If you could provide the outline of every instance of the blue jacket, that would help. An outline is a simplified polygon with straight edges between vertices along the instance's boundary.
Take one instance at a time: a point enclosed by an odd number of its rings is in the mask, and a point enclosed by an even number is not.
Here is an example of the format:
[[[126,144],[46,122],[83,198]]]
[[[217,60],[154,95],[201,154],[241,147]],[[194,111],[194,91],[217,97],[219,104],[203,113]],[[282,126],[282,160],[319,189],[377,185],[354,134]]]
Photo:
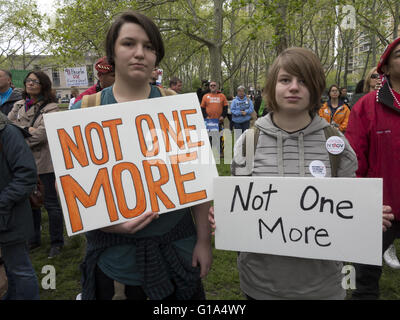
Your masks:
[[[250,120],[251,118],[251,114],[254,110],[254,107],[252,101],[245,95],[241,100],[238,96],[232,101],[231,105],[232,121],[236,123],[242,123]],[[246,111],[246,115],[242,116],[241,111]]]
[[[28,199],[36,184],[37,178],[37,174],[35,162],[32,153],[24,139],[24,134],[21,129],[9,123],[4,115],[0,111],[0,245],[9,245],[26,242],[33,233],[33,221],[31,207]]]

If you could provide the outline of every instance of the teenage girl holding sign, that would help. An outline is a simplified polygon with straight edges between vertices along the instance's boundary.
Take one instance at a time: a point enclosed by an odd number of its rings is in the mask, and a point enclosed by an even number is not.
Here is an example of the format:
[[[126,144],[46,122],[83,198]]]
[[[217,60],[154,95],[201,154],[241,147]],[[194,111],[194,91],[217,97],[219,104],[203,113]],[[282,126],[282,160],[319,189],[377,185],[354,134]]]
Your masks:
[[[211,266],[211,252],[210,229],[207,217],[209,202],[189,208],[178,210],[161,215],[151,212],[145,213],[135,219],[100,230],[87,232],[87,251],[85,259],[81,267],[83,284],[82,299],[89,299],[165,299],[204,299],[205,295],[200,279],[207,274]],[[101,91],[101,105],[112,104],[143,99],[161,97],[161,93],[158,88],[149,84],[151,73],[164,57],[164,47],[160,32],[154,23],[147,17],[136,12],[128,11],[119,16],[109,29],[106,40],[107,59],[115,71],[115,84]],[[71,109],[81,108],[81,100]]]
[[[231,168],[233,175],[273,176],[295,176],[310,177],[319,175],[321,171],[313,172],[313,162],[318,160],[318,165],[325,167],[326,176],[354,177],[357,166],[356,155],[342,134],[337,131],[337,136],[345,142],[336,171],[332,169],[328,150],[326,148],[325,128],[330,125],[318,115],[320,98],[325,86],[325,75],[320,62],[312,51],[301,48],[289,48],[282,52],[274,62],[269,71],[264,92],[270,113],[258,120],[255,125],[259,130],[255,152],[250,150],[243,153],[244,140],[251,130],[246,131],[238,140],[235,145],[234,158]],[[242,252],[238,255],[238,266],[241,288],[249,299],[344,299],[345,291],[341,285],[342,277],[342,262]],[[248,152],[254,152],[254,164],[246,164],[246,157],[242,155]],[[214,217],[214,209],[210,207],[209,218],[212,228],[216,227]],[[392,219],[391,215],[383,217]],[[390,224],[385,219],[384,224]]]

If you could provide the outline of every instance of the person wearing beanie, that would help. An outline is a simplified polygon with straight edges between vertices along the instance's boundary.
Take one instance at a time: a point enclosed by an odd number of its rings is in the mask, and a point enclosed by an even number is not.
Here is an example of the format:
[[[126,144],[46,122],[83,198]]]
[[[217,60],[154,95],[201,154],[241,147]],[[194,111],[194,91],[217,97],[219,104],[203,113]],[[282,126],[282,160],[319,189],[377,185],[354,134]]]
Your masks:
[[[349,122],[345,136],[357,154],[358,164],[357,177],[383,178],[383,203],[388,211],[394,215],[392,225],[383,235],[383,253],[395,239],[400,237],[400,186],[398,182],[400,178],[400,70],[400,37],[388,45],[383,54],[377,67],[377,72],[384,77],[381,88],[364,95],[354,106],[350,114]],[[379,299],[379,282],[383,267],[378,266],[355,264],[356,276],[356,289],[352,295],[352,299]]]
[[[96,61],[95,66],[97,73],[98,80],[96,84],[86,90],[77,97],[76,96],[74,104],[79,101],[86,95],[90,95],[98,92],[109,86],[113,85],[115,78],[115,74],[112,66],[108,62],[106,57],[102,57]]]

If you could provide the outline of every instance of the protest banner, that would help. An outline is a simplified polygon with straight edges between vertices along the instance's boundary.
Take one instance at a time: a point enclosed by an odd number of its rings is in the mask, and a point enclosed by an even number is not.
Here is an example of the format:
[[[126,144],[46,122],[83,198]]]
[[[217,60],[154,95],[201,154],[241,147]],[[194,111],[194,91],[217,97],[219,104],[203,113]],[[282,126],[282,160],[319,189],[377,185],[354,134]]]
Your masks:
[[[381,265],[382,257],[382,179],[267,177],[220,177],[215,179],[214,188],[214,206],[216,227],[215,236],[215,247],[219,249],[297,257]]]
[[[64,72],[66,81],[66,85],[67,87],[78,86],[76,87],[83,86],[88,86],[88,82],[87,73],[86,67],[76,67],[74,68],[64,68]]]
[[[69,235],[77,234],[126,221],[149,211],[162,213],[199,204],[212,200],[213,190],[213,179],[218,175],[197,97],[192,93],[96,107],[46,114],[44,118],[59,194],[67,229]]]

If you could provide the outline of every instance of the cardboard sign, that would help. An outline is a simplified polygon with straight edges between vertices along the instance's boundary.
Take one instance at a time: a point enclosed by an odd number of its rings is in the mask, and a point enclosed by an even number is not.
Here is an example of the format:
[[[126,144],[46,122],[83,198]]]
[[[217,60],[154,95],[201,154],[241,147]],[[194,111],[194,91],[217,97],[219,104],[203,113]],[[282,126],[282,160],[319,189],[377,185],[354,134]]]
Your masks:
[[[88,86],[87,72],[86,67],[78,67],[74,68],[65,68],[64,71],[66,82],[66,86],[70,87],[75,86],[79,87],[80,86]]]
[[[382,179],[333,178],[251,177],[220,177],[215,179],[214,188],[214,206],[216,227],[215,238],[215,245],[217,249],[229,250],[318,259],[352,262],[376,265],[381,265],[382,261]]]
[[[71,235],[127,221],[149,211],[162,213],[188,207],[212,200],[212,191],[213,179],[218,175],[197,97],[194,93],[166,97],[46,114],[44,118],[58,189],[68,233]]]

